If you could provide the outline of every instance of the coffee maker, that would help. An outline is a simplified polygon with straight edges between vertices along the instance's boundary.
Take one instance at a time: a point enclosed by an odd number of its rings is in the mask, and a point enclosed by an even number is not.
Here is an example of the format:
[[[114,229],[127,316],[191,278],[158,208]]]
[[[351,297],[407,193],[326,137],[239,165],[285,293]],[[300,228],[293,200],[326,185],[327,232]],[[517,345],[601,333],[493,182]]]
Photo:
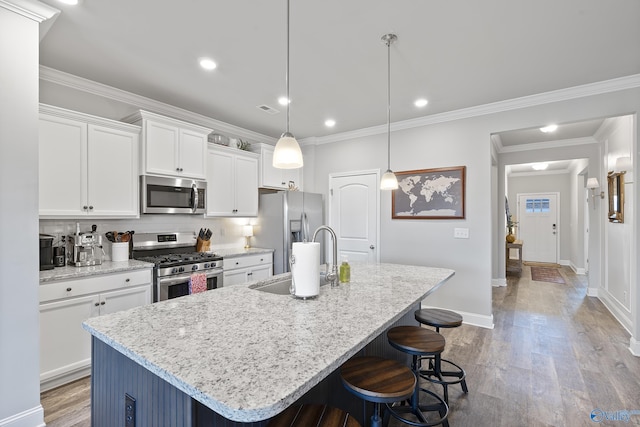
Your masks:
[[[67,243],[67,251],[70,258],[69,263],[78,267],[98,265],[102,264],[104,252],[102,244],[102,236],[96,232],[97,226],[92,224],[92,232],[80,232],[80,227],[78,222],[76,225],[76,234],[68,236]]]

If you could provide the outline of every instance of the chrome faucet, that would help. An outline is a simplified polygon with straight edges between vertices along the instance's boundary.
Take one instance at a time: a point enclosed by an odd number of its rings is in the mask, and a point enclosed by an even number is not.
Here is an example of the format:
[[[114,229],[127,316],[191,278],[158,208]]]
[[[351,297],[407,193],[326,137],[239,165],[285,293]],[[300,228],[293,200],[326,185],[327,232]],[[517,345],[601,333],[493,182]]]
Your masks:
[[[331,272],[326,274],[326,279],[330,282],[332,287],[338,286],[338,275],[337,252],[337,240],[336,235],[334,231],[330,226],[322,225],[316,229],[313,234],[312,241],[315,242],[317,236],[320,231],[324,230],[330,233],[332,241],[333,259],[333,263],[330,269]]]

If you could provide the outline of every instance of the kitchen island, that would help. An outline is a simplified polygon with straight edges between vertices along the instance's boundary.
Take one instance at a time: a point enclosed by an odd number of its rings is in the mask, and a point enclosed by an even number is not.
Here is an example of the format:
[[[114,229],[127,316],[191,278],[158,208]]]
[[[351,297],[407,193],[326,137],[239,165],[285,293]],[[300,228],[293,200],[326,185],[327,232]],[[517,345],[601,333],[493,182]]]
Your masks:
[[[394,324],[416,324],[412,314],[423,299],[454,275],[454,270],[392,264],[363,264],[353,263],[350,283],[333,288],[323,285],[318,298],[305,300],[262,292],[247,285],[240,285],[166,301],[102,317],[88,319],[82,326],[93,335],[92,394],[92,418],[94,427],[120,424],[125,417],[125,392],[136,400],[134,414],[138,425],[266,425],[266,421],[297,401],[322,400],[337,406],[349,405],[345,399],[335,373],[344,362],[356,354],[394,354],[387,347],[384,332]],[[259,283],[265,284],[285,278],[287,273]]]

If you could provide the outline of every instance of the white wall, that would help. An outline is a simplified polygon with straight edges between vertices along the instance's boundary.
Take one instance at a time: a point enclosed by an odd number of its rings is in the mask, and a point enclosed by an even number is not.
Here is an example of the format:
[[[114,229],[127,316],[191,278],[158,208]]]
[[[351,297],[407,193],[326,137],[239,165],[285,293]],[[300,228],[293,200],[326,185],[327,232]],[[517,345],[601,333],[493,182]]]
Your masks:
[[[604,235],[605,247],[604,282],[599,290],[598,295],[629,331],[632,327],[631,298],[631,274],[633,266],[631,265],[632,239],[635,221],[634,206],[635,186],[633,182],[633,172],[624,175],[625,182],[624,217],[624,223],[612,223],[605,220]],[[633,128],[633,116],[626,116],[607,120],[603,126],[604,130],[599,137],[604,144],[606,149],[604,157],[605,171],[614,171],[617,157],[630,156],[632,148]],[[606,206],[608,202],[607,180],[603,178],[600,182],[606,196],[601,202]]]
[[[39,274],[38,215],[38,58],[39,22],[12,11],[10,4],[0,4],[0,107],[0,236],[0,346],[0,426],[31,427],[43,424],[43,412],[39,402],[39,327],[38,294]]]

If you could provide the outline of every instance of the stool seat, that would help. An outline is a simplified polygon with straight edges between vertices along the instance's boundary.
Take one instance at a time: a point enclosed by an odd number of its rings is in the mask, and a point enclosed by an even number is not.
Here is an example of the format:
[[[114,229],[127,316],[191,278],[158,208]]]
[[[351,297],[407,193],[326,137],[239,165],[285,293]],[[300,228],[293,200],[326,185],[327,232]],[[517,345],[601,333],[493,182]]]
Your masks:
[[[311,426],[322,427],[361,427],[361,424],[354,418],[346,412],[340,409],[326,405],[320,404],[305,404],[301,405],[292,405],[269,422],[268,427],[307,427]]]
[[[420,323],[434,327],[436,327],[438,332],[438,328],[450,328],[459,327],[462,323],[463,317],[459,314],[449,310],[430,308],[426,309],[422,309],[415,311],[415,319]]]
[[[431,330],[415,326],[398,326],[391,329],[387,332],[387,337],[391,345],[400,351],[414,355],[424,356],[443,352],[445,348],[445,338],[440,334]]]
[[[394,360],[370,356],[352,358],[343,364],[340,371],[343,384],[350,392],[363,399],[371,402],[386,403],[392,403],[408,399],[413,393],[417,382],[416,377],[409,368]]]

